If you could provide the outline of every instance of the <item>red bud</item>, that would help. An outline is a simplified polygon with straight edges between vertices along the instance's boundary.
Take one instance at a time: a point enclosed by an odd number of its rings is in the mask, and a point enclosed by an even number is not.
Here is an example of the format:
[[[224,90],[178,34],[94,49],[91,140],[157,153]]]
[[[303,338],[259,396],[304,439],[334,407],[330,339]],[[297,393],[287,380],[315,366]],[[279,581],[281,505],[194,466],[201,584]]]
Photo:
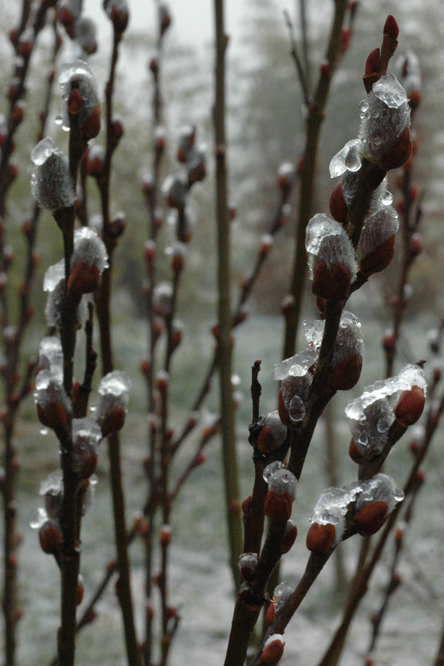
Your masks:
[[[424,409],[425,401],[424,391],[417,386],[413,386],[412,389],[404,391],[401,395],[395,409],[395,417],[400,424],[405,427],[409,427],[418,421]]]
[[[334,525],[329,523],[325,524],[321,524],[314,522],[311,526],[307,534],[306,543],[308,550],[322,554],[325,554],[329,551],[333,544],[336,536],[336,530]]]
[[[356,514],[354,519],[354,523],[359,533],[363,536],[370,536],[376,533],[382,526],[386,520],[388,508],[387,502],[381,501],[376,501],[362,507]]]

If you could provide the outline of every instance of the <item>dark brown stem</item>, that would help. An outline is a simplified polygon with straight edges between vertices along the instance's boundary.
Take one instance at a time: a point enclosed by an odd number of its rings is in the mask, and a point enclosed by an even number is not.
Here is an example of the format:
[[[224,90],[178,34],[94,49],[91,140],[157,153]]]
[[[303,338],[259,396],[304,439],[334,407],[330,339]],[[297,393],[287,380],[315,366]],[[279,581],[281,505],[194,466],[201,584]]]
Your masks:
[[[213,113],[215,136],[216,178],[216,205],[218,260],[219,329],[218,350],[222,438],[222,449],[225,490],[225,501],[229,535],[230,563],[235,586],[238,580],[238,559],[242,546],[242,540],[239,510],[239,496],[233,395],[232,394],[232,358],[231,313],[230,226],[227,201],[226,149],[225,126],[225,53],[229,39],[224,31],[224,0],[214,0],[215,14],[216,52],[215,75],[215,99]]]
[[[305,233],[306,227],[313,213],[317,152],[320,133],[332,78],[341,54],[342,27],[344,22],[347,5],[347,0],[336,0],[335,5],[335,11],[326,56],[327,67],[322,69],[314,95],[308,109],[305,146],[302,160],[301,189],[294,254],[293,271],[290,289],[290,294],[293,300],[293,307],[286,318],[283,357],[288,358],[294,355],[297,331],[302,307],[303,288],[306,272],[305,243]]]

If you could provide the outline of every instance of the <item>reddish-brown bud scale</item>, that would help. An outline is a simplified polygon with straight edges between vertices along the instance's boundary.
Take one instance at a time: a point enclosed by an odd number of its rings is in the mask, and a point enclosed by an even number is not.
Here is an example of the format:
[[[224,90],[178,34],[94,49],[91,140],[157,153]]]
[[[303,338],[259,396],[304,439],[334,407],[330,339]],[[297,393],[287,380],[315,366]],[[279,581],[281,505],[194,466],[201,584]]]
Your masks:
[[[312,287],[313,294],[328,301],[335,302],[346,300],[350,290],[351,276],[348,270],[342,264],[336,264],[330,270],[325,261],[320,261],[314,269]]]
[[[126,10],[121,11],[114,6],[113,5],[110,18],[113,24],[114,30],[117,35],[122,35],[126,29],[128,24],[129,18],[129,14]]]
[[[421,103],[422,99],[422,95],[420,91],[418,90],[412,90],[409,94],[409,103],[410,107],[413,111],[419,107]]]
[[[101,424],[102,433],[104,437],[108,436],[111,433],[120,431],[123,427],[125,422],[126,414],[124,407],[116,407],[104,418]]]
[[[283,654],[284,648],[284,644],[281,639],[277,639],[267,644],[263,651],[259,662],[261,666],[274,666],[278,663],[281,658]]]
[[[281,543],[281,555],[286,554],[292,547],[295,542],[298,533],[296,525],[293,525],[286,533]]]
[[[365,65],[365,76],[369,76],[379,72],[380,64],[380,49],[376,48],[371,52],[367,58]]]
[[[348,213],[348,208],[344,199],[342,185],[341,181],[338,181],[331,194],[329,204],[330,212],[333,218],[339,222],[344,223],[347,221]]]
[[[52,401],[46,409],[43,409],[41,405],[37,403],[37,414],[40,422],[46,427],[48,427],[56,431],[67,428],[67,416],[65,408],[61,403]]]
[[[68,107],[68,111],[70,115],[77,115],[81,111],[83,104],[83,99],[80,92],[77,88],[71,90],[69,97],[67,105]]]
[[[279,417],[281,421],[284,425],[288,426],[291,424],[291,420],[287,409],[284,403],[284,402],[282,394],[282,390],[279,391],[278,405],[278,409]]]
[[[355,463],[360,464],[364,462],[365,458],[362,454],[358,449],[353,439],[351,439],[349,447],[349,455],[350,457]]]
[[[270,603],[266,612],[265,617],[265,623],[269,626],[271,626],[274,622],[276,618],[276,614],[275,605],[274,603]]]
[[[18,31],[14,29],[13,29],[9,31],[8,35],[10,40],[12,44],[15,44],[17,42],[18,36]]]
[[[321,524],[314,522],[311,526],[307,534],[306,543],[307,549],[315,553],[326,554],[330,549],[334,542],[336,534],[335,526],[329,523],[327,524]]]
[[[424,409],[425,401],[424,391],[417,386],[413,386],[412,389],[404,391],[401,395],[395,409],[395,416],[397,421],[404,427],[409,427],[418,421]]]
[[[349,390],[354,387],[359,380],[362,368],[362,356],[354,354],[340,362],[332,368],[329,378],[329,388],[335,391],[340,390]]]
[[[173,272],[177,274],[182,272],[184,268],[185,264],[185,260],[183,256],[179,254],[175,254],[172,256],[171,263],[171,267],[173,271]]]
[[[347,28],[346,29],[342,29],[341,38],[341,50],[343,53],[347,51],[350,45],[351,39],[351,30]]]
[[[98,268],[95,264],[91,266],[83,262],[79,262],[73,266],[68,281],[68,289],[78,295],[81,295],[94,292],[98,287],[100,279],[100,272]]]
[[[387,239],[378,247],[361,260],[360,267],[361,273],[366,277],[368,277],[387,268],[393,259],[395,252],[395,234]]]
[[[387,171],[401,167],[408,161],[412,153],[412,149],[413,147],[410,133],[410,129],[407,125],[404,130],[394,146],[393,146],[386,152],[379,165],[382,170]]]
[[[391,39],[396,40],[399,34],[399,27],[396,20],[392,15],[388,15],[383,30],[383,34],[389,36]]]
[[[24,118],[24,111],[22,106],[16,106],[12,109],[10,118],[11,126],[14,128],[18,127],[22,122]]]
[[[54,554],[58,552],[62,543],[62,536],[59,526],[52,520],[48,520],[40,527],[39,534],[39,539],[42,550],[47,554]]]
[[[398,546],[399,547],[402,542],[404,534],[404,531],[400,528],[398,528],[395,533],[395,540]]]
[[[268,454],[275,450],[276,446],[276,442],[267,426],[264,426],[259,434],[257,442],[259,451],[263,454]]]
[[[331,74],[331,71],[330,64],[327,62],[320,64],[320,71],[321,75],[327,78],[329,78]],[[301,172],[298,168],[298,172],[301,173]]]
[[[160,542],[162,547],[166,547],[170,544],[171,540],[171,530],[167,528],[162,528],[160,532]]]
[[[124,129],[123,124],[121,120],[113,120],[111,126],[111,136],[114,141],[117,142],[121,139],[124,133]]]
[[[290,519],[292,510],[292,498],[288,493],[284,492],[279,494],[273,490],[269,490],[266,497],[264,511],[265,515],[274,521],[282,522],[286,522]]]
[[[354,523],[357,530],[361,536],[370,536],[378,532],[386,520],[388,508],[387,502],[382,501],[375,501],[359,509],[354,518]]]
[[[241,508],[241,507],[238,501],[236,500],[231,500],[228,507],[229,512],[233,514],[240,514]]]
[[[101,124],[101,114],[100,105],[98,104],[92,112],[82,128],[82,137],[85,142],[87,142],[91,139],[96,137],[99,133]]]
[[[206,458],[204,454],[200,453],[195,457],[193,464],[194,467],[200,466],[202,464],[206,461]]]

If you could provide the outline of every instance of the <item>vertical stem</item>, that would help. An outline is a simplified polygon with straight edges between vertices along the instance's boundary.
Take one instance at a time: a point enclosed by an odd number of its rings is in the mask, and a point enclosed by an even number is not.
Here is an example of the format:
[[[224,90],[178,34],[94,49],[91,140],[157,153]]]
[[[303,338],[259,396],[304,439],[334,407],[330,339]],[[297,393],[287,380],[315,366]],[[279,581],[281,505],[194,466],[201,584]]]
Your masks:
[[[294,303],[291,314],[287,315],[285,328],[283,357],[287,358],[294,355],[298,327],[302,306],[304,291],[303,287],[306,273],[305,234],[306,227],[313,212],[317,154],[320,133],[329,92],[331,80],[340,55],[342,29],[348,0],[336,0],[335,5],[335,11],[326,58],[328,65],[327,69],[322,70],[313,100],[309,107],[306,130],[306,139],[303,157],[303,164],[301,178],[301,188],[295,244],[293,270],[290,291]]]
[[[218,352],[220,387],[222,444],[225,490],[225,499],[229,534],[230,562],[235,586],[238,581],[237,563],[242,547],[242,539],[239,506],[239,495],[236,450],[234,409],[231,378],[232,370],[231,306],[230,290],[231,286],[230,261],[230,232],[227,199],[226,147],[225,130],[225,54],[228,42],[228,38],[224,31],[224,0],[215,0],[216,61],[215,66],[215,102],[213,111],[214,117],[216,165],[216,214],[217,222],[219,321],[220,336],[218,342]]]

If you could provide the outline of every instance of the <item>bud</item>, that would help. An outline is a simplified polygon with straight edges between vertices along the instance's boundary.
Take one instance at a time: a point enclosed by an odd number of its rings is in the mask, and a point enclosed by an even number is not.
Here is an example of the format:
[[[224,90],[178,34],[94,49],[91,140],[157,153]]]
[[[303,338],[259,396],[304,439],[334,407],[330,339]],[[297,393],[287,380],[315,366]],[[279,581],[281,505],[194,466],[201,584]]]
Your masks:
[[[67,428],[67,414],[71,408],[71,404],[69,399],[64,390],[60,376],[54,372],[46,370],[41,370],[36,377],[36,385],[35,400],[37,408],[38,418],[43,425],[52,429],[56,432]]]
[[[89,18],[82,16],[80,16],[76,21],[74,25],[74,36],[76,41],[87,55],[91,55],[97,51],[97,30],[95,22]]]
[[[105,246],[103,242],[93,230],[88,227],[83,227],[74,233],[74,246],[73,253],[71,257],[71,269],[68,284],[68,289],[79,295],[90,293],[96,290],[98,286],[101,273],[108,267],[108,258]]]
[[[166,548],[169,544],[171,541],[171,526],[169,525],[164,525],[161,527],[160,534],[160,543],[162,547]]]
[[[297,537],[297,532],[298,534],[297,528],[293,521],[290,520],[287,522],[285,534],[281,543],[281,555],[286,554],[292,547]]]
[[[88,174],[97,178],[102,175],[105,157],[105,151],[103,147],[96,144],[88,149],[86,156],[86,169]]]
[[[264,647],[259,662],[261,666],[274,666],[278,663],[281,658],[283,654],[284,648],[285,643],[282,635],[278,634],[272,634],[265,642]]]
[[[349,449],[349,455],[353,462],[360,464],[364,462],[365,458],[359,450],[356,445],[353,439],[353,437],[350,442]]]
[[[367,277],[386,268],[392,260],[395,252],[395,235],[398,229],[399,225],[397,213],[391,205],[384,206],[368,217],[363,228],[357,249],[357,256],[361,273]]]
[[[78,60],[74,60],[67,63],[62,66],[59,78],[59,82],[62,88],[64,104],[64,112],[63,127],[70,128],[70,120],[69,116],[71,95],[80,96],[82,102],[81,107],[76,114],[78,119],[78,125],[82,130],[83,140],[86,142],[95,137],[100,132],[100,109],[97,84],[90,68],[86,61]],[[72,92],[77,89],[77,93]]]
[[[278,174],[277,185],[281,191],[285,194],[287,194],[294,184],[296,177],[296,170],[295,165],[289,162],[281,164],[278,170]]]
[[[125,372],[115,370],[104,376],[100,383],[98,391],[99,396],[96,408],[95,416],[100,424],[103,436],[106,436],[112,432],[116,432],[122,429],[124,424],[129,400],[129,392],[132,387],[132,384]]]
[[[256,565],[257,565],[258,557],[257,553],[242,553],[239,558],[239,566],[240,572],[244,580],[250,580],[253,578]]]
[[[326,554],[335,543],[336,534],[336,530],[334,525],[330,523],[322,524],[315,522],[313,522],[307,534],[306,541],[307,550],[321,554]]]
[[[268,413],[264,420],[264,424],[260,433],[259,434],[257,442],[259,451],[265,455],[273,451],[281,446],[285,440],[287,435],[287,431],[280,418],[278,411]]]
[[[186,163],[189,153],[192,149],[194,145],[195,141],[196,131],[196,127],[192,125],[189,125],[182,127],[179,137],[179,144],[177,154],[177,160],[182,163]]]
[[[48,519],[40,528],[39,531],[39,539],[42,550],[47,554],[51,554],[54,555],[58,553],[62,544],[63,539],[60,527],[57,520]]]
[[[357,530],[361,536],[370,536],[376,533],[381,528],[385,521],[388,513],[388,506],[386,501],[377,501],[366,505],[357,511],[354,518],[354,523]]]
[[[46,137],[35,146],[31,154],[31,158],[35,166],[32,174],[31,183],[31,189],[33,196],[40,207],[55,210],[73,206],[75,202],[74,184],[71,175],[68,163],[59,149],[50,137]]]
[[[109,18],[113,24],[114,31],[116,35],[121,36],[127,27],[129,19],[129,14],[128,5],[126,0],[104,0],[103,6]]]
[[[333,218],[337,221],[344,224],[347,220],[348,214],[348,208],[344,198],[342,187],[342,182],[338,181],[331,194],[330,199],[329,206],[330,212]]]
[[[424,389],[414,385],[410,390],[405,390],[401,395],[395,409],[395,416],[397,420],[402,426],[407,428],[417,422],[423,411],[425,403]]]
[[[166,178],[162,187],[162,192],[165,198],[166,203],[169,207],[177,209],[184,209],[187,191],[187,184],[183,174],[176,176],[169,176]]]

